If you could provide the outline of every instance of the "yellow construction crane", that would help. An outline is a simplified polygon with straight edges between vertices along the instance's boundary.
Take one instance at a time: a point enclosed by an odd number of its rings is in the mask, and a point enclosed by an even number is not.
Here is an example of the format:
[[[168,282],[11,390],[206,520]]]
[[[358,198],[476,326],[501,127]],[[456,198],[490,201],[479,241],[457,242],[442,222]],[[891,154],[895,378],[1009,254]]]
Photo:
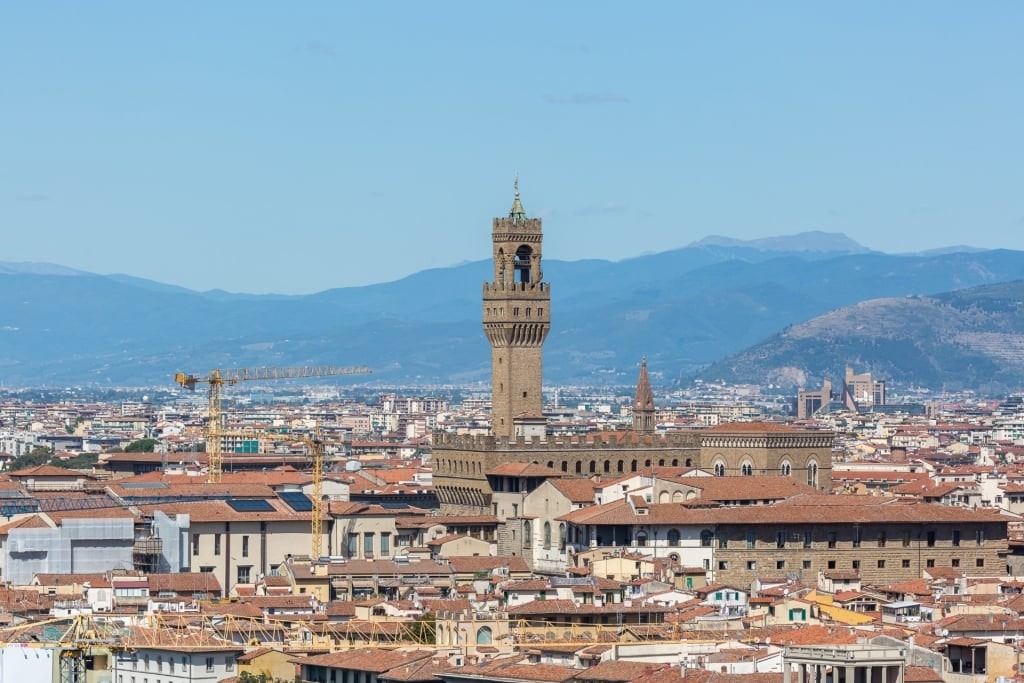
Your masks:
[[[222,370],[218,369],[212,370],[206,377],[178,372],[175,376],[176,383],[189,390],[195,390],[197,383],[209,383],[209,396],[208,419],[206,427],[208,467],[208,483],[219,483],[222,475],[223,457],[221,437],[223,432],[222,417],[222,401],[224,385],[233,385],[243,381],[257,381],[308,378],[361,374],[370,374],[371,370],[364,366],[346,367],[324,366],[284,368],[273,367],[250,369],[246,368]]]

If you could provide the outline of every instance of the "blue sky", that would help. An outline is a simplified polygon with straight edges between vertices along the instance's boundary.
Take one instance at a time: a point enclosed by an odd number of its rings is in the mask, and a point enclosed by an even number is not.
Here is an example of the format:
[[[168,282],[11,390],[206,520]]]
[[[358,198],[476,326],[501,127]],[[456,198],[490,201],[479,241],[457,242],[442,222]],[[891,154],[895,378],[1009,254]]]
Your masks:
[[[1024,53],[1020,46],[1024,4],[1007,0],[976,3],[908,0],[896,3],[746,2],[535,2],[263,3],[8,2],[0,8],[0,219],[0,261],[50,261],[100,273],[122,272],[197,289],[297,293],[390,280],[422,269],[489,257],[490,217],[507,213],[516,170],[528,213],[545,217],[545,254],[549,259],[623,258],[685,245],[712,233],[747,239],[812,230],[843,232],[872,249],[912,251],[955,244],[1024,249]]]

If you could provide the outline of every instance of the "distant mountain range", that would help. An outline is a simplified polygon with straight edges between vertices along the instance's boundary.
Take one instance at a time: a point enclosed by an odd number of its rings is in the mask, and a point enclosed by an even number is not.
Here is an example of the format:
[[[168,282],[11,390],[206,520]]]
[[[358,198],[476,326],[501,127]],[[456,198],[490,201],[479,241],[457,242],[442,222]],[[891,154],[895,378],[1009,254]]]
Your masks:
[[[258,295],[195,291],[125,275],[97,275],[51,265],[0,263],[0,380],[4,385],[169,384],[174,371],[205,372],[213,368],[311,364],[368,365],[375,370],[374,382],[427,384],[487,382],[490,353],[481,326],[480,284],[492,276],[489,260],[419,272],[397,281],[376,285],[335,289],[304,296]],[[552,330],[545,347],[545,382],[628,385],[635,380],[639,358],[646,356],[656,383],[683,381],[702,372],[726,376],[727,358],[735,358],[731,378],[765,376],[766,369],[735,355],[835,310],[879,298],[931,297],[954,290],[1024,279],[1024,252],[969,249],[897,256],[868,250],[841,234],[808,233],[748,242],[712,237],[684,248],[620,261],[545,261],[545,277],[552,285]],[[880,360],[877,370],[895,380],[927,384],[940,378],[899,371],[896,355],[888,366]],[[808,383],[834,371],[836,359],[813,359],[798,366]],[[988,386],[1001,367],[980,368],[963,381],[972,386]],[[846,359],[856,365],[869,359],[864,354]],[[774,375],[797,383],[796,372]]]

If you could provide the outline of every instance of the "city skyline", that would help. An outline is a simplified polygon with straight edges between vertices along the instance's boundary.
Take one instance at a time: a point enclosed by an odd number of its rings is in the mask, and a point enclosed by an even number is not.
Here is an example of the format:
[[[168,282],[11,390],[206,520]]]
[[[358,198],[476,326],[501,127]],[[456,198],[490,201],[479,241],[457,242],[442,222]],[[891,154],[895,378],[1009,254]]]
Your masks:
[[[0,53],[12,106],[0,131],[6,164],[0,165],[0,221],[10,227],[0,261],[45,261],[98,273],[125,273],[194,289],[289,294],[393,280],[424,269],[477,260],[486,247],[490,217],[506,211],[517,170],[527,212],[545,219],[549,259],[621,258],[678,248],[715,233],[744,240],[814,230],[843,233],[869,248],[893,253],[959,245],[1024,249],[1020,130],[1024,99],[1015,84],[1015,28],[1024,10],[1008,2],[968,8],[951,3],[864,4],[855,9],[796,3],[709,8],[665,5],[642,13],[612,4],[588,5],[587,11],[526,2],[516,4],[385,7],[314,4],[286,10],[265,5],[201,7],[189,13],[115,3],[105,6],[11,5],[0,20]]]

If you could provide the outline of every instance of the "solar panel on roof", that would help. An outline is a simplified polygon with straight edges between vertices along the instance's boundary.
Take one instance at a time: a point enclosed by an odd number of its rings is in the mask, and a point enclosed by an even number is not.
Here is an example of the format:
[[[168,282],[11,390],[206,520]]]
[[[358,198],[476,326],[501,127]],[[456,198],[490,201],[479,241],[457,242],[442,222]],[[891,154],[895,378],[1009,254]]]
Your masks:
[[[252,512],[273,511],[274,507],[266,499],[230,499],[225,502],[237,512]]]
[[[312,511],[312,502],[308,496],[302,492],[292,491],[288,491],[279,493],[279,497],[290,507],[297,512],[301,512]]]

